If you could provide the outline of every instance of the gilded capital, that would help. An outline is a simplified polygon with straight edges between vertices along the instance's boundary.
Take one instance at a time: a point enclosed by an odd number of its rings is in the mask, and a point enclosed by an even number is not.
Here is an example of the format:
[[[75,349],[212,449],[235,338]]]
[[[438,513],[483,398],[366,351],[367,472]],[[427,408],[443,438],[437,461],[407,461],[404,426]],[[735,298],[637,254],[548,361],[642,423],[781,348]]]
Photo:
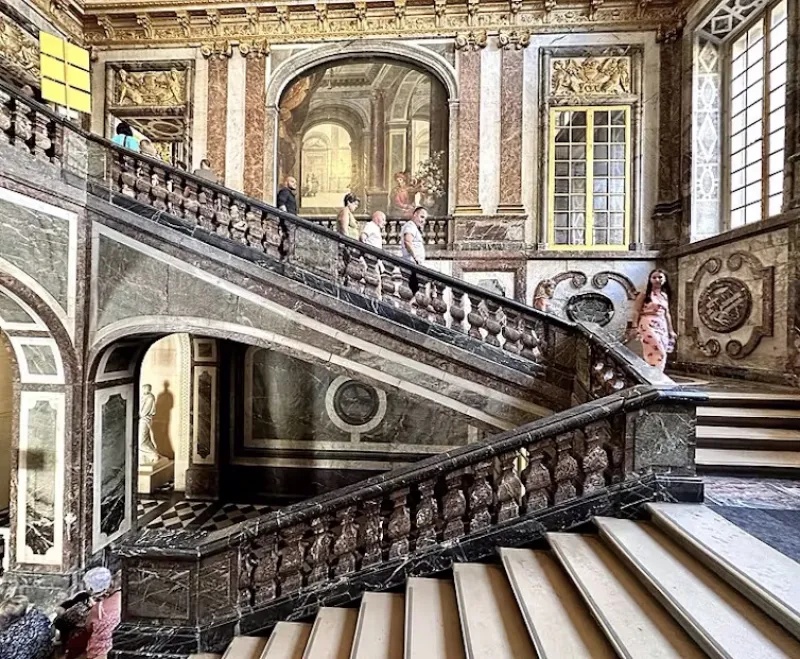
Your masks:
[[[498,36],[498,45],[505,50],[518,50],[526,48],[530,43],[530,31],[526,30],[515,30],[510,32],[505,31],[501,31]]]
[[[456,50],[469,52],[472,51],[478,51],[484,48],[487,45],[488,39],[486,31],[479,31],[477,32],[471,31],[466,34],[458,34],[455,38],[455,46]]]

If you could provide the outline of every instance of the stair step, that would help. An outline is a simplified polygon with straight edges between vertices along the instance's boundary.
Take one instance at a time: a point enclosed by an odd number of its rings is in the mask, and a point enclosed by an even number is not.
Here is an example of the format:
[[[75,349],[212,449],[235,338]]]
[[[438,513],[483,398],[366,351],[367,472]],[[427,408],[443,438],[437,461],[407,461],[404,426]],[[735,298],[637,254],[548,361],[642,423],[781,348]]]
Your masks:
[[[349,659],[402,659],[403,655],[404,619],[405,597],[401,594],[379,593],[365,593],[361,603],[352,651]]]
[[[704,654],[665,609],[657,603],[635,577],[598,537],[569,533],[551,533],[546,536],[554,552],[578,589],[595,618],[620,657],[627,659],[705,659]]]
[[[698,425],[728,425],[733,422],[739,427],[743,425],[765,427],[800,428],[800,410],[794,409],[781,409],[746,407],[720,407],[698,406],[696,411],[697,415]]]
[[[453,569],[465,649],[469,659],[536,659],[536,654],[510,586],[501,568],[491,565],[465,563],[455,565]]]
[[[603,537],[636,573],[648,589],[672,614],[709,656],[721,659],[783,659],[800,657],[800,644],[775,622],[743,596],[716,576],[651,524],[611,518],[596,518],[596,523]]]
[[[800,639],[800,564],[749,534],[704,505],[696,504],[674,504],[650,503],[647,507],[655,523],[703,563]]]
[[[539,659],[558,659],[566,656],[572,659],[614,659],[616,654],[595,622],[574,586],[551,552],[522,549],[501,549],[501,558]]]
[[[452,581],[427,578],[409,578],[406,587],[405,636],[405,659],[465,659],[455,588]]]
[[[202,653],[198,654],[194,654],[190,655],[188,659],[222,659],[222,655],[218,654],[208,653]]]
[[[247,636],[238,636],[234,638],[224,654],[222,659],[260,659],[267,642],[266,638]]]
[[[775,469],[800,469],[800,452],[786,451],[771,451],[753,450],[696,448],[695,462],[699,467],[726,467],[735,469],[752,468]]]
[[[349,659],[352,648],[358,616],[358,611],[354,609],[324,607],[319,610],[313,625],[309,641],[302,659]]]
[[[706,448],[739,448],[747,450],[771,450],[800,450],[800,430],[781,428],[761,428],[702,425],[699,421],[696,430],[697,445]]]
[[[782,409],[780,408],[797,409],[800,405],[800,395],[788,393],[750,392],[721,392],[708,391],[704,394],[710,399],[705,402],[703,406],[726,407],[748,407]]]
[[[273,630],[261,659],[302,659],[313,626],[307,623],[287,622],[279,622]]]

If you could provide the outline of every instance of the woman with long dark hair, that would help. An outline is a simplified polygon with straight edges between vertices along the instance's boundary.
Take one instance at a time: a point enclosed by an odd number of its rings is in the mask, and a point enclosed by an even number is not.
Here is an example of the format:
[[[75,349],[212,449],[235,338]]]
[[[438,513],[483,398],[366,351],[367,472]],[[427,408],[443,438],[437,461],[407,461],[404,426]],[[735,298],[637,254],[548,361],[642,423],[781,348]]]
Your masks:
[[[649,276],[646,291],[638,296],[635,307],[634,324],[643,347],[643,355],[647,363],[663,371],[666,364],[667,354],[673,350],[678,335],[674,331],[669,308],[669,299],[671,295],[671,290],[666,274],[663,270],[657,269],[651,272]]]

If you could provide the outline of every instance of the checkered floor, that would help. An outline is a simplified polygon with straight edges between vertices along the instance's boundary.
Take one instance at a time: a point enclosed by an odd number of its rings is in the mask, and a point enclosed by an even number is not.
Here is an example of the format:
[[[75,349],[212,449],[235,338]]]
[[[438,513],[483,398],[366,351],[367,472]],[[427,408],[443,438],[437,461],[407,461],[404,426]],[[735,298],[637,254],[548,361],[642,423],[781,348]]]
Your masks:
[[[190,528],[197,519],[212,505],[208,502],[186,501],[179,501],[155,519],[147,524],[147,529],[168,529],[172,530]]]
[[[237,504],[226,503],[212,515],[211,519],[204,523],[201,527],[204,530],[220,530],[264,514],[273,509],[272,507],[263,505]]]
[[[137,505],[137,519],[140,519],[151,512],[165,501],[155,499],[139,498]]]

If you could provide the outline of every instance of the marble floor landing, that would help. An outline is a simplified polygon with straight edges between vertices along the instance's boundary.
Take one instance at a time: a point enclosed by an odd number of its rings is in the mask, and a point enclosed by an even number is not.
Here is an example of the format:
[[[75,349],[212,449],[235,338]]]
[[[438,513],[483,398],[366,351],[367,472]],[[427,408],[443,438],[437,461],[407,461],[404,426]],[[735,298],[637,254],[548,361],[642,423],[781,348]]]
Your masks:
[[[269,512],[276,508],[266,505],[242,504],[233,503],[189,501],[174,496],[168,499],[160,499],[140,497],[138,503],[139,529],[182,529],[214,531],[226,528]]]

